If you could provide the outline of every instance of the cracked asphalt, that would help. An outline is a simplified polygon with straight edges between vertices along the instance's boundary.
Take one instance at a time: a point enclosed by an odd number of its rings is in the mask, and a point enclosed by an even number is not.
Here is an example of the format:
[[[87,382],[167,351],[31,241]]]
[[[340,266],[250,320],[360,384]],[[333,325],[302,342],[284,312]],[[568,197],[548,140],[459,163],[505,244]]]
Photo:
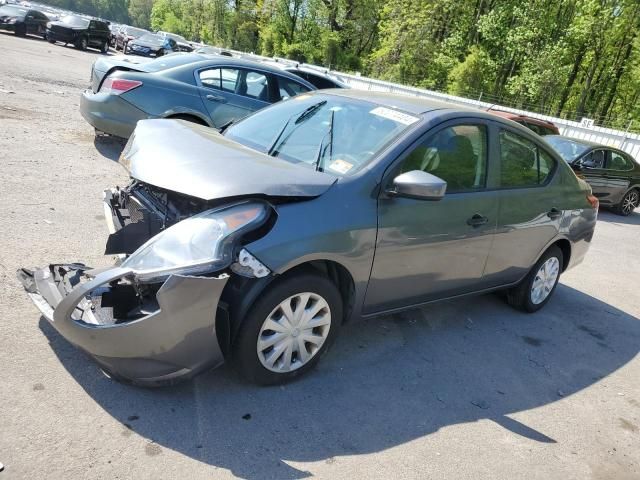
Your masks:
[[[338,479],[639,479],[640,475],[640,303],[638,275],[640,271],[640,211],[625,219],[602,211],[591,250],[583,264],[563,276],[555,296],[543,311],[531,316],[511,310],[497,294],[447,302],[347,326],[333,348],[311,375],[285,387],[261,388],[243,383],[228,365],[176,388],[146,390],[109,381],[83,354],[69,345],[38,315],[14,277],[17,267],[78,260],[100,267],[111,262],[102,253],[107,233],[101,205],[101,189],[127,181],[125,172],[115,161],[122,145],[111,141],[94,141],[93,131],[78,114],[79,94],[88,85],[90,65],[100,55],[0,33],[0,464],[0,480],[44,478],[139,479],[189,478],[298,479],[311,477]]]

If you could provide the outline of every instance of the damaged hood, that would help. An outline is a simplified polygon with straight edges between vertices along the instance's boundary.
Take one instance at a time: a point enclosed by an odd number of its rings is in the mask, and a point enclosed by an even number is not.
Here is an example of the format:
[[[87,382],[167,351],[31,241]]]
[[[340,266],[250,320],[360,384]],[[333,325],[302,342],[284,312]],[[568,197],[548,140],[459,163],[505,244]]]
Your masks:
[[[266,155],[230,140],[211,128],[180,120],[141,120],[138,124],[119,160],[133,178],[147,184],[205,200],[210,200],[229,197],[259,195],[285,197],[315,197],[321,195],[331,187],[337,178],[326,173],[319,172]]]

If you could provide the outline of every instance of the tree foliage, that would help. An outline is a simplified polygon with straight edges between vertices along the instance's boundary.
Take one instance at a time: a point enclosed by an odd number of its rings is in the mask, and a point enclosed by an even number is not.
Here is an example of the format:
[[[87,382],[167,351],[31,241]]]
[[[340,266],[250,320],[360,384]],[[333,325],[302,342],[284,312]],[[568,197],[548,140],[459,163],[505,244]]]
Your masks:
[[[51,0],[56,5],[156,30],[172,31],[193,40],[270,56],[281,56],[416,86],[438,90],[574,119],[586,116],[616,127],[627,127],[630,121],[636,121],[635,130],[640,127],[640,0],[442,0]]]

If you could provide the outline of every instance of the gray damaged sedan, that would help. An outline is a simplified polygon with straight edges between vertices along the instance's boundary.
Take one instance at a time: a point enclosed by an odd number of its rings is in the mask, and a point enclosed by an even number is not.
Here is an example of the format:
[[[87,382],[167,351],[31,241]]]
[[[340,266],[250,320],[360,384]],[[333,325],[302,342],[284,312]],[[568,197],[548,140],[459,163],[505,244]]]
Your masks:
[[[37,270],[22,269],[17,273],[33,302],[61,335],[91,356],[111,377],[141,385],[160,385],[186,378],[230,359],[247,379],[264,385],[284,381],[308,371],[329,347],[345,322],[464,295],[504,290],[511,305],[532,313],[550,300],[562,272],[582,261],[593,237],[598,204],[590,189],[540,137],[514,122],[450,104],[380,93],[336,90],[301,95],[256,113],[221,132],[179,120],[141,120],[120,158],[132,177],[129,186],[104,191],[104,205],[110,232],[106,254],[122,254],[123,261],[112,268],[97,271],[81,264],[56,264]]]

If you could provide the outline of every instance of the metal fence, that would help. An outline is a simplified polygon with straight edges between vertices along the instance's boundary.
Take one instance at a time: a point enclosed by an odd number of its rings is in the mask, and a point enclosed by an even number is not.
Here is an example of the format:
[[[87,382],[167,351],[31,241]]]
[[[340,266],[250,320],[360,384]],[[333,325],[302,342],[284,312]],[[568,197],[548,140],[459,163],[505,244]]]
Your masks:
[[[591,122],[578,122],[495,104],[433,91],[393,83],[375,79],[335,71],[309,64],[301,64],[308,68],[312,68],[335,76],[353,88],[372,91],[379,91],[400,93],[420,97],[429,98],[482,109],[491,108],[553,122],[564,136],[591,141],[621,149],[640,161],[640,134],[591,125]],[[233,53],[258,60],[269,60],[297,66],[298,62],[281,58],[270,58],[233,51]]]

